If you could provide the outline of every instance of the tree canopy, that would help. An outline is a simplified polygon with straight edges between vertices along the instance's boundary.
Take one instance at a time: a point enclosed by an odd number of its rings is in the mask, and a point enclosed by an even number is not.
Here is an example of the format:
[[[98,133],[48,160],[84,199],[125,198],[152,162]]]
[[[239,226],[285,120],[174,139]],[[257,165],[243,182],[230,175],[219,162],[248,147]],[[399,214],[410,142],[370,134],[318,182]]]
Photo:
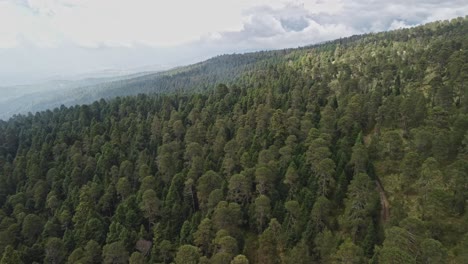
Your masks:
[[[468,111],[468,18],[459,18],[401,30],[356,36],[302,48],[219,57],[154,83],[148,79],[137,88],[141,92],[155,92],[164,80],[164,93],[148,93],[97,101],[91,104],[62,107],[27,115],[18,115],[0,124],[0,263],[365,263],[462,263],[466,258],[467,233]]]

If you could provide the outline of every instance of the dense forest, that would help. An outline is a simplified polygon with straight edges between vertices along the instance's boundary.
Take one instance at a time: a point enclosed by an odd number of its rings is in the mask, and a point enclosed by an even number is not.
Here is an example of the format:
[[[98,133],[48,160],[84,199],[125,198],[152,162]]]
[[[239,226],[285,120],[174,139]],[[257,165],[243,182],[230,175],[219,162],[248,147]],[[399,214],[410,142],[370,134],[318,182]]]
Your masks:
[[[248,65],[228,82],[212,84],[206,74],[192,90],[192,82],[182,78],[173,80],[174,87],[162,93],[152,93],[150,82],[142,88],[146,94],[97,101],[88,105],[62,107],[33,114],[16,116],[7,121],[0,121],[0,263],[232,263],[468,263],[468,84],[468,17],[383,33],[362,35],[298,49],[219,57],[234,65]],[[253,55],[266,58],[249,60]]]

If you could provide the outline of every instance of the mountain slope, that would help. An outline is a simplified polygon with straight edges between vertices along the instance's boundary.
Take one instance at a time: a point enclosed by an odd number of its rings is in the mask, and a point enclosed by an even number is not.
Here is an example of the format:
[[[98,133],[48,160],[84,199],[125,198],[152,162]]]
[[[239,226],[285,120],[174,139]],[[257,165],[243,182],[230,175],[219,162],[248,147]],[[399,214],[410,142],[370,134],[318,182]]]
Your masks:
[[[160,75],[171,84],[164,93],[124,96],[109,100],[100,100],[88,105],[66,107],[0,121],[0,246],[3,262],[110,263],[323,263],[467,263],[468,215],[466,211],[468,168],[468,104],[466,80],[468,71],[468,19],[460,18],[392,32],[357,36],[305,48],[273,52],[265,59],[242,63],[236,61],[256,54],[225,56],[214,59],[226,64],[214,78],[204,72],[220,67],[200,64],[173,74]],[[133,89],[155,89],[150,83],[156,82],[155,76],[132,79]],[[213,79],[234,75],[233,81],[215,85]],[[230,65],[238,65],[239,73],[229,73]],[[131,92],[121,86],[114,94]]]
[[[118,75],[111,77],[102,77],[84,78],[76,80],[53,80],[37,84],[13,86],[9,87],[0,87],[0,89],[2,96],[0,99],[0,118],[5,120],[16,114],[25,114],[29,112],[35,113],[35,112],[58,107],[65,102],[72,91],[81,87],[90,87],[100,84],[124,80],[150,74],[145,72],[128,75]]]
[[[15,114],[24,114],[58,107],[62,105],[69,106],[91,103],[102,98],[109,99],[119,96],[136,95],[140,93],[153,93],[187,91],[201,91],[218,83],[227,83],[235,81],[240,76],[251,69],[258,63],[276,57],[276,54],[285,53],[281,51],[272,51],[268,52],[259,52],[248,54],[237,54],[220,56],[192,65],[175,68],[170,70],[153,73],[143,73],[114,77],[86,79],[75,81],[52,81],[44,84],[15,87],[2,87],[2,91],[5,95],[0,102],[0,118],[6,119]]]

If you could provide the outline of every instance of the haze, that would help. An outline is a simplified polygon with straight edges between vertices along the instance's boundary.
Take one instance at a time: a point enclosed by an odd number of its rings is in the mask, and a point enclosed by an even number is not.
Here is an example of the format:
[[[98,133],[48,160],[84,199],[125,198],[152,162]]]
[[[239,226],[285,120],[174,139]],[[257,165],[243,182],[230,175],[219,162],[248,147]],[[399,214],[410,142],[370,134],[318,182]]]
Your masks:
[[[361,33],[381,31],[413,26],[432,21],[463,16],[468,13],[468,2],[455,0],[441,2],[437,0],[413,1],[396,0],[392,1],[345,1],[338,0],[292,1],[270,0],[253,1],[247,0],[224,1],[214,0],[184,1],[124,0],[0,0],[0,86],[34,83],[54,79],[71,79],[94,74],[118,75],[148,70],[153,71],[191,63],[221,54],[301,46]]]

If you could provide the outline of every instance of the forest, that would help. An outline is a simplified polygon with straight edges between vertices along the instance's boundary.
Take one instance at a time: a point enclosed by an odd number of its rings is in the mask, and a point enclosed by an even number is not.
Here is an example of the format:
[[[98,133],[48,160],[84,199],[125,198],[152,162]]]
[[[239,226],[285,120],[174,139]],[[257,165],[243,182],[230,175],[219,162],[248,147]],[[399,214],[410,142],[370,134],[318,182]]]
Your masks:
[[[182,72],[164,77],[171,85],[160,86],[162,81],[141,83],[138,95],[128,95],[133,88],[122,85],[112,99],[101,99],[91,103],[14,116],[7,121],[0,121],[0,263],[173,263],[177,264],[214,263],[242,264],[251,263],[468,263],[468,26],[468,17],[387,32],[362,35],[296,49],[224,56],[211,60],[240,70],[229,73],[229,67],[221,68],[207,60],[203,74]]]

